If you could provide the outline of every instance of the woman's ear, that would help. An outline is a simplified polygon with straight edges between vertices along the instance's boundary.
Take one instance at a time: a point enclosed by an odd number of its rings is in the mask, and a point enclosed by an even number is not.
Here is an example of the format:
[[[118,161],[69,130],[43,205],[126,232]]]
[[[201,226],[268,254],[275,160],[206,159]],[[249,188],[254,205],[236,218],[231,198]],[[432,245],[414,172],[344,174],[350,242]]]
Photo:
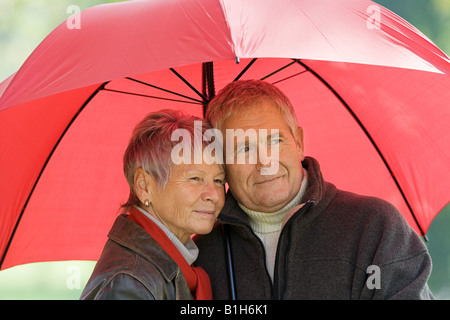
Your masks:
[[[139,198],[140,202],[146,206],[148,206],[151,201],[150,182],[151,179],[148,173],[144,170],[142,168],[138,168],[135,172],[134,177],[134,191],[137,197]]]

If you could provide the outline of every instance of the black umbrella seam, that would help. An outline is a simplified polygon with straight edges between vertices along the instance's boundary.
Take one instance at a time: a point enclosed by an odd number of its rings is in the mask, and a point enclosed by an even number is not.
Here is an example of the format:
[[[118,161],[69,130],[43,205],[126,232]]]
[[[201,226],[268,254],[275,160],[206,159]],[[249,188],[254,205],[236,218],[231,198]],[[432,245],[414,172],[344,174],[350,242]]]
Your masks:
[[[154,96],[136,93],[126,91],[104,88],[103,91],[106,91],[115,93],[131,95],[141,97],[167,101],[184,103],[189,104],[200,105],[203,103],[201,102],[194,102],[197,100],[191,101],[183,100],[167,98],[163,97]],[[164,89],[160,88],[159,89],[164,91]]]
[[[421,234],[426,241],[428,241],[428,238],[423,230],[416,217],[413,210],[402,189],[395,175],[386,160],[378,146],[373,139],[363,124],[350,107],[346,102],[328,82],[316,72],[312,68],[302,61],[295,59],[296,62],[301,65],[305,68],[324,85],[331,91],[333,95],[337,98],[350,114],[359,126],[369,140],[376,151],[382,160],[385,166],[392,178],[399,191],[409,210]]]
[[[203,102],[202,101],[185,95],[157,86],[151,84],[140,80],[129,77],[124,78],[126,79],[141,84],[172,94],[178,96],[194,101],[201,104]],[[141,94],[135,94],[137,95],[141,95],[145,97],[158,98],[153,96]],[[161,97],[161,98],[158,99],[166,99]],[[167,100],[171,100],[169,99],[167,99]]]
[[[206,96],[198,91],[193,85],[178,72],[173,68],[168,69],[173,73],[182,81],[195,93],[204,101],[206,100]]]
[[[89,103],[109,82],[109,81],[102,84],[92,93],[75,114],[62,133],[49,154],[40,171],[26,200],[18,217],[14,227],[10,235],[7,243],[4,250],[2,257],[0,261],[0,270],[2,270],[2,267],[19,225],[24,213],[31,198],[39,182],[41,177],[54,153],[57,148],[67,132],[71,126],[80,114]]]

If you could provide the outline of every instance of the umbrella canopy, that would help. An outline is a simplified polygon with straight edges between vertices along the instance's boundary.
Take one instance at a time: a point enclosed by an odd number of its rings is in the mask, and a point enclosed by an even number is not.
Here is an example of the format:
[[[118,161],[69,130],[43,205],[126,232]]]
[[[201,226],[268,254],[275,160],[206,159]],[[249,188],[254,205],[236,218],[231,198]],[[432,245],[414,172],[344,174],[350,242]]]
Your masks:
[[[29,262],[59,260],[97,260],[106,239],[106,235],[129,191],[122,173],[122,157],[133,127],[149,112],[165,108],[175,108],[201,117],[213,93],[231,81],[239,79],[264,79],[277,85],[292,101],[305,132],[305,153],[318,159],[326,179],[343,189],[386,199],[395,205],[418,233],[424,236],[434,216],[450,201],[450,138],[446,133],[450,117],[450,59],[415,28],[388,10],[367,0],[282,0],[277,1],[239,0],[168,0],[164,1],[134,1],[97,6],[83,11],[79,17],[80,29],[72,29],[64,22],[47,36],[16,73],[0,84],[0,169],[0,256],[2,269]]]

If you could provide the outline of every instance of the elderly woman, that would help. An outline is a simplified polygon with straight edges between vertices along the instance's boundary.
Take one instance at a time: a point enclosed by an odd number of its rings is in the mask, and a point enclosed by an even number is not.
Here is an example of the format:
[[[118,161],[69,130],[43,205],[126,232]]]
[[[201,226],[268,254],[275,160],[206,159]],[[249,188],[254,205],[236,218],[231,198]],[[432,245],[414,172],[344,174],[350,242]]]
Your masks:
[[[223,166],[215,161],[189,161],[190,155],[194,158],[194,153],[186,152],[183,156],[186,161],[173,163],[173,151],[180,142],[172,137],[177,128],[189,135],[183,137],[192,149],[203,150],[210,142],[193,138],[203,135],[210,127],[206,121],[169,110],[165,110],[150,114],[137,125],[124,155],[124,173],[130,187],[130,194],[127,203],[122,206],[126,213],[118,216],[108,236],[108,240],[80,299],[211,299],[211,290],[209,278],[202,268],[191,266],[198,256],[198,249],[190,237],[194,234],[205,234],[211,231],[217,217],[224,204],[224,183],[225,175]]]

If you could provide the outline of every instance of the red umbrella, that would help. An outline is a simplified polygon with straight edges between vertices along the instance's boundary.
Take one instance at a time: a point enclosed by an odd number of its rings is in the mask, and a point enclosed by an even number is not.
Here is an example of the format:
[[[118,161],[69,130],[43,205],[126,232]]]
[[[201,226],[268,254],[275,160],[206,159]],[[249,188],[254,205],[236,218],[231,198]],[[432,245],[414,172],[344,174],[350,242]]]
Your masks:
[[[1,268],[37,261],[97,259],[106,240],[106,235],[118,212],[119,205],[128,197],[128,187],[122,173],[122,156],[134,125],[149,112],[163,108],[176,108],[200,116],[214,92],[235,79],[264,79],[279,86],[292,100],[305,133],[306,154],[319,159],[326,180],[332,181],[340,188],[383,198],[395,204],[418,233],[424,236],[434,216],[450,201],[450,137],[446,134],[450,116],[450,59],[415,28],[388,10],[367,0],[285,0],[281,1],[235,0],[168,0],[164,1],[134,1],[97,6],[81,12],[78,30],[63,22],[36,49],[18,71],[0,85],[0,193],[2,198],[0,210],[0,248]]]

